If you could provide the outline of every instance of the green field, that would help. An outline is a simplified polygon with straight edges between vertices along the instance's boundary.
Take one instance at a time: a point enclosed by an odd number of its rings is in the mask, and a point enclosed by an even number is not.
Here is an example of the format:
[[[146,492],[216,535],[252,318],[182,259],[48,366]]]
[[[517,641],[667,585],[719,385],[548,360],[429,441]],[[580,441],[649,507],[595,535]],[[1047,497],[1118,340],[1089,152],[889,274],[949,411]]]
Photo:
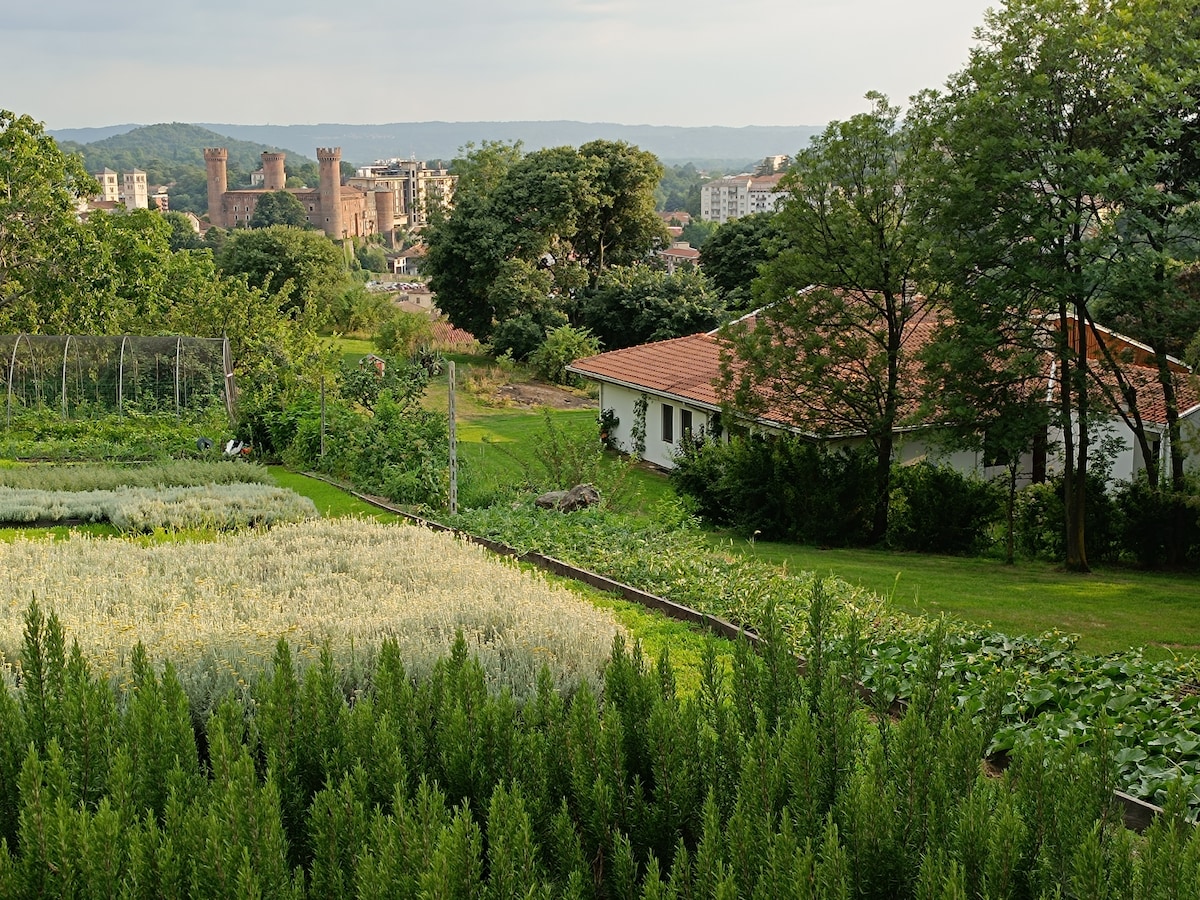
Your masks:
[[[899,611],[929,616],[947,615],[1014,635],[1035,635],[1050,631],[1079,634],[1080,649],[1102,654],[1141,646],[1152,657],[1200,656],[1200,577],[1106,568],[1084,576],[1065,572],[1048,563],[1025,561],[1009,567],[994,559],[933,556],[858,549],[828,550],[750,540],[714,531],[712,542],[795,569],[832,574],[882,595]],[[546,446],[548,429],[542,411],[487,406],[461,386],[473,368],[487,368],[486,357],[456,356],[460,388],[456,393],[461,470],[460,495],[465,503],[488,503],[519,491],[543,472],[534,450]],[[642,467],[627,467],[622,497],[630,508],[648,511],[656,501],[674,494],[665,475]],[[596,433],[594,410],[551,411],[552,428],[581,441]],[[446,409],[446,375],[432,381],[427,402],[431,408]],[[317,501],[318,508],[339,503],[331,495]],[[615,455],[607,460],[614,473],[623,467]]]

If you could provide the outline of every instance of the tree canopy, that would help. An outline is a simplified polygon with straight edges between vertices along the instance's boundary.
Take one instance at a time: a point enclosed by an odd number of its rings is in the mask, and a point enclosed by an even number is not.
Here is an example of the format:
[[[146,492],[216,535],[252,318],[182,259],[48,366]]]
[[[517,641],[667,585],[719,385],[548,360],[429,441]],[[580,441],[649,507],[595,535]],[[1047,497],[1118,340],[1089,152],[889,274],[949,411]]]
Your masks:
[[[577,293],[612,265],[628,265],[646,258],[667,240],[666,230],[654,212],[653,193],[662,171],[653,155],[621,142],[595,141],[578,148],[559,147],[523,154],[518,144],[488,143],[468,151],[452,168],[459,176],[453,211],[435,220],[427,231],[428,253],[425,264],[440,306],[456,325],[487,341],[498,328],[502,336],[541,334],[574,316]]]
[[[596,285],[582,293],[578,320],[600,340],[605,350],[609,350],[711,330],[721,323],[725,308],[704,273],[698,269],[688,268],[673,274],[645,265],[613,267],[602,273]]]
[[[855,433],[864,435],[876,452],[873,539],[881,539],[886,534],[894,435],[915,388],[911,376],[911,329],[928,313],[928,303],[921,291],[926,263],[927,216],[919,200],[928,134],[919,122],[901,121],[898,110],[879,95],[870,95],[872,111],[830,125],[799,157],[781,185],[790,192],[774,221],[787,246],[762,266],[755,297],[764,306],[753,323],[734,324],[728,331],[730,351],[723,358],[723,391],[738,409],[757,411],[769,406],[783,411],[794,424],[813,434]]]
[[[303,205],[297,197],[289,191],[282,190],[266,193],[259,198],[250,221],[250,228],[260,228],[281,225],[303,228],[310,228]]]
[[[260,229],[236,230],[229,235],[217,258],[218,265],[223,273],[234,276],[244,276],[250,285],[276,297],[283,311],[302,311],[322,322],[332,308],[335,296],[345,275],[346,262],[342,250],[321,232],[278,225]]]
[[[1057,432],[1062,439],[1067,517],[1067,566],[1087,569],[1084,530],[1087,476],[1096,425],[1117,414],[1130,425],[1148,462],[1153,455],[1140,417],[1137,391],[1097,327],[1095,315],[1104,306],[1133,331],[1151,339],[1160,362],[1165,359],[1167,329],[1191,325],[1174,314],[1183,296],[1172,287],[1178,255],[1195,253],[1195,109],[1198,97],[1195,66],[1197,28],[1193,5],[1179,0],[1010,0],[1003,8],[988,13],[969,65],[951,80],[948,96],[931,107],[940,134],[938,240],[941,267],[953,284],[954,319],[961,324],[946,339],[991,332],[1021,347],[1053,346]],[[1162,384],[1170,404],[1169,376]]]

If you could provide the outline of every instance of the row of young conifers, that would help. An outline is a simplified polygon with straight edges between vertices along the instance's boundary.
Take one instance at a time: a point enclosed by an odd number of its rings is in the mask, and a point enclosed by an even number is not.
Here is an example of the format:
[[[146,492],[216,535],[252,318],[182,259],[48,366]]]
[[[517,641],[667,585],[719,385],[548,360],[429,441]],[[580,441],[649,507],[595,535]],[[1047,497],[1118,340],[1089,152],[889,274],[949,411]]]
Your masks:
[[[770,632],[760,654],[741,645],[727,667],[708,651],[695,695],[681,697],[668,656],[651,663],[617,636],[601,683],[558,689],[548,667],[527,692],[494,691],[463,635],[424,678],[407,672],[398,643],[387,637],[367,665],[339,665],[328,648],[304,667],[280,639],[270,665],[200,719],[169,659],[160,672],[141,648],[134,650],[122,683],[98,676],[57,620],[33,604],[25,613],[18,685],[0,693],[0,897],[279,897],[883,898],[1200,897],[1200,835],[1186,820],[1180,792],[1144,836],[1127,831],[1112,803],[1114,764],[1102,737],[1091,752],[1043,743],[1025,747],[1002,777],[989,777],[979,762],[989,737],[980,720],[955,707],[931,656],[902,719],[870,713],[847,685],[848,661],[829,651],[829,603],[818,588],[810,613],[809,668],[801,677],[785,644]]]
[[[610,613],[443,534],[358,520],[315,520],[219,535],[212,525],[192,538],[17,540],[0,544],[0,897],[914,897],[1200,897],[1200,840],[1189,820],[1188,778],[1161,779],[1168,809],[1143,836],[1123,829],[1111,790],[1128,776],[1133,733],[1115,711],[1140,695],[1121,688],[1129,674],[1113,673],[1112,727],[1099,716],[1067,742],[1004,734],[1027,720],[1039,681],[981,677],[978,672],[1029,655],[1043,668],[1047,647],[963,648],[966,637],[940,625],[910,640],[889,625],[878,602],[811,579],[764,572],[703,548],[685,523],[664,507],[651,537],[598,513],[569,528],[556,518],[557,554],[578,555],[572,534],[586,535],[593,565],[677,599],[761,627],[762,651],[711,649],[678,685],[667,656],[650,665]],[[170,485],[263,480],[256,467],[228,463],[221,471],[72,469],[1,473],[10,489],[69,492],[136,489],[167,496]],[[542,526],[510,509],[504,521],[549,550]],[[982,756],[1012,745],[1013,765],[1002,777],[984,770]],[[865,679],[877,682],[879,708],[866,708],[847,685]],[[898,695],[909,702],[900,719],[884,709]],[[810,660],[804,677],[796,671],[795,652]],[[992,686],[964,694],[963,682]]]

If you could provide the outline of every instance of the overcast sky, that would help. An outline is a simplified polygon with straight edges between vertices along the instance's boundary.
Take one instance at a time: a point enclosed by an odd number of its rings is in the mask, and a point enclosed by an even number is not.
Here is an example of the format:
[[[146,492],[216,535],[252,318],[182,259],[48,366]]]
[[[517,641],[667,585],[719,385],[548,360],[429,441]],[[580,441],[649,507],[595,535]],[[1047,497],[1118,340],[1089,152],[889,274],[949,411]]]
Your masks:
[[[418,2],[279,0],[39,0],[0,0],[0,107],[29,114],[51,129],[171,121],[251,124],[372,123],[431,121],[572,120],[660,125],[821,125],[865,110],[864,92],[878,89],[900,102],[924,87],[938,87],[966,61],[974,28],[981,24],[988,0],[746,0],[740,2],[635,0],[446,0]]]

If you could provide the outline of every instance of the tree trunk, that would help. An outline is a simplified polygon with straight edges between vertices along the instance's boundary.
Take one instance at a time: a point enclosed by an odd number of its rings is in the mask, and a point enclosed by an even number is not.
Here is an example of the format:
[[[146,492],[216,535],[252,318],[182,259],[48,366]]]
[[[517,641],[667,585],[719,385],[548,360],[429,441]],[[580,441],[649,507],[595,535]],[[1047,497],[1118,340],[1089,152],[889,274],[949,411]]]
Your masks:
[[[877,445],[877,453],[875,477],[875,498],[870,539],[871,543],[881,543],[887,535],[890,492],[891,459],[893,448],[893,437],[891,429],[880,435]]]
[[[1087,560],[1085,526],[1088,443],[1087,348],[1087,324],[1084,316],[1076,310],[1074,320],[1076,346],[1067,348],[1061,386],[1066,414],[1064,436],[1069,436],[1074,428],[1074,454],[1071,453],[1071,438],[1067,437],[1065,443],[1064,503],[1066,511],[1066,568],[1071,571],[1084,572],[1090,571]],[[1072,406],[1074,414],[1072,423]]]

